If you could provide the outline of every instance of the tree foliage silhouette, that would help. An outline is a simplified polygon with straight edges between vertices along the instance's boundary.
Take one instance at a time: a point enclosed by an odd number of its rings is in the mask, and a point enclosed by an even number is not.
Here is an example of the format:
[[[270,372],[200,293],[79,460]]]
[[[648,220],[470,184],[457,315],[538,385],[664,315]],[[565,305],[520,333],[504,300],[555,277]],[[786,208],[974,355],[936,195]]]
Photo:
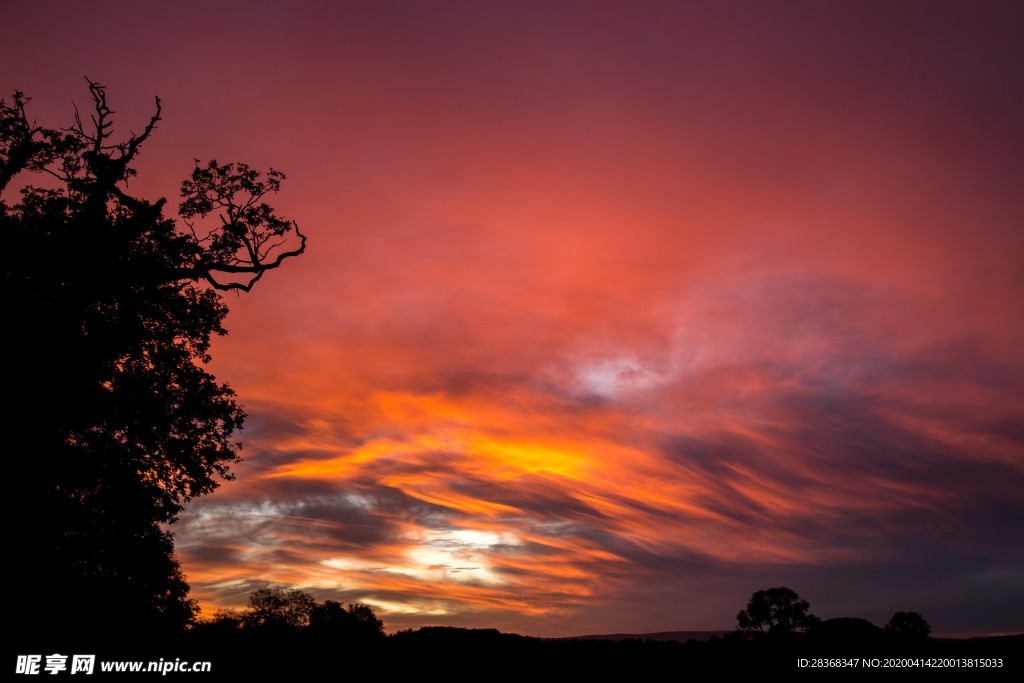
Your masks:
[[[931,627],[920,613],[899,611],[894,614],[885,627],[885,632],[900,639],[923,640],[931,634]]]
[[[819,620],[808,613],[809,603],[800,599],[796,592],[786,587],[777,587],[755,592],[745,609],[737,614],[738,630],[754,634],[780,634],[804,632]]]
[[[247,628],[278,629],[290,629],[295,630],[309,626],[311,614],[317,605],[313,597],[301,590],[276,588],[263,588],[250,594],[248,605],[249,609],[243,615],[243,622]]]
[[[360,637],[364,639],[370,639],[382,637],[384,634],[384,624],[377,616],[375,611],[371,606],[361,603],[349,604],[348,611],[352,618],[354,623],[354,632]]]
[[[245,418],[232,390],[205,370],[212,338],[222,334],[227,308],[216,290],[249,291],[265,272],[304,252],[306,240],[294,222],[278,217],[264,199],[279,189],[283,174],[272,170],[265,176],[242,164],[199,163],[181,188],[184,230],[162,214],[166,199],[151,202],[128,194],[127,181],[136,175],[133,165],[161,119],[160,99],[141,133],[116,142],[105,87],[89,81],[92,109],[85,119],[77,109],[69,129],[44,128],[28,118],[26,96],[16,92],[10,103],[0,100],[0,193],[25,172],[47,177],[47,186],[22,186],[18,200],[10,204],[0,195],[0,229],[6,249],[3,273],[11,364],[8,389],[13,405],[5,414],[14,489],[9,499],[17,520],[12,541],[19,554],[14,577],[24,602],[15,609],[31,625],[44,626],[59,612],[63,624],[74,624],[76,614],[94,624],[105,615],[122,623],[174,626],[189,621],[195,610],[173,551],[173,539],[163,525],[173,522],[185,502],[213,491],[238,459],[239,444],[232,440]]]
[[[371,641],[384,637],[384,625],[371,606],[361,603],[349,604],[347,609],[338,601],[328,600],[318,604],[310,594],[297,589],[286,589],[279,587],[268,587],[257,590],[250,594],[247,608],[238,617],[242,626],[248,630],[267,631],[296,631],[305,629],[312,635],[328,639]]]

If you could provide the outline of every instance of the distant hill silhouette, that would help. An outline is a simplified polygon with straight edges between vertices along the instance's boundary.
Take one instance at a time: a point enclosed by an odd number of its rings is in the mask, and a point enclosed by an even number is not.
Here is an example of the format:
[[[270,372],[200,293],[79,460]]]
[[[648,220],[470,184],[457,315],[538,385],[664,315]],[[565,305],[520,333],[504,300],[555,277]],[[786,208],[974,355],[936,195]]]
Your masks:
[[[704,642],[716,637],[721,637],[731,631],[719,630],[717,631],[672,631],[637,634],[619,633],[595,635],[584,635],[561,638],[557,640],[602,640],[606,641],[645,640],[663,642],[673,642],[686,643],[692,640]]]

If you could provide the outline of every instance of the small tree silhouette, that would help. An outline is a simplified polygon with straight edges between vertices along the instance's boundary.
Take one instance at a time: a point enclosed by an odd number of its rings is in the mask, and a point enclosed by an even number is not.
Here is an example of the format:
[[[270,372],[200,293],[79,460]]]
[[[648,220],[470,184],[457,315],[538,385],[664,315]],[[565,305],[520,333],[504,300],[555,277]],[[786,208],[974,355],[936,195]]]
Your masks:
[[[803,632],[820,620],[808,613],[809,603],[800,599],[796,592],[786,587],[776,587],[754,593],[746,609],[737,614],[738,630],[753,634],[774,634]]]
[[[317,605],[311,610],[309,627],[310,631],[320,636],[324,636],[362,640],[375,640],[384,636],[384,625],[370,606],[363,604],[350,604],[347,609],[337,601],[327,600],[323,603]]]
[[[356,631],[357,635],[364,639],[372,639],[384,636],[384,624],[377,616],[373,608],[368,605],[361,603],[349,604],[348,612],[353,618],[357,626]]]
[[[922,615],[916,612],[905,612],[901,611],[895,613],[886,625],[885,630],[887,633],[902,639],[911,639],[918,640],[926,638],[930,635],[931,629],[929,625]]]
[[[311,614],[316,606],[316,602],[309,594],[297,589],[285,589],[274,587],[257,590],[250,595],[248,611],[243,614],[243,623],[249,628],[271,628],[298,629],[309,626]]]

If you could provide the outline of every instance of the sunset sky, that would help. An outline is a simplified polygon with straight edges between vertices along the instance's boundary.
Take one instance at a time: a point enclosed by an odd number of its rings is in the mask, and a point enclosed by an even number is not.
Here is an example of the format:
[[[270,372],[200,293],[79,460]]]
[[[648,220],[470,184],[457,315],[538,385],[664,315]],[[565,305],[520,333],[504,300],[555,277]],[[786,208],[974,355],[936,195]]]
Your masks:
[[[250,295],[227,296],[229,335],[215,342],[211,371],[234,388],[248,414],[236,480],[190,505],[173,528],[181,564],[205,614],[244,604],[249,591],[271,584],[303,588],[318,598],[374,605],[389,630],[431,624],[490,627],[536,635],[731,628],[753,591],[783,584],[797,591],[819,617],[857,616],[883,625],[895,611],[920,611],[940,635],[1024,632],[1024,5],[1018,2],[530,2],[384,2],[3,3],[0,7],[0,97],[24,90],[39,124],[65,127],[90,100],[83,74],[105,85],[121,137],[143,128],[159,94],[164,117],[142,154],[131,192],[172,205],[195,157],[278,168],[289,177],[272,203],[309,236],[308,253],[266,276]]]

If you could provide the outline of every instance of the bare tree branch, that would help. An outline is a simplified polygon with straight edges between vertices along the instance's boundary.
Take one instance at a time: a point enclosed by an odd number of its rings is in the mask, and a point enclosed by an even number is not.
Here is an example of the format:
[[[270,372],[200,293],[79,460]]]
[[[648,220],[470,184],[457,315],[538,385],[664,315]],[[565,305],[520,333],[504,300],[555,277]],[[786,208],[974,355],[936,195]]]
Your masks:
[[[272,168],[264,174],[242,163],[220,164],[214,160],[202,166],[197,159],[192,176],[182,183],[182,202],[179,209],[191,247],[180,266],[168,274],[169,281],[202,280],[221,291],[250,291],[266,271],[278,268],[286,259],[305,253],[306,237],[294,222],[279,216],[265,201],[269,195],[278,192],[286,175]],[[63,181],[76,212],[81,211],[84,220],[98,220],[112,211],[127,210],[140,230],[160,219],[165,199],[152,202],[136,198],[121,188],[136,172],[130,167],[162,118],[161,98],[155,98],[155,110],[141,133],[133,133],[123,142],[112,142],[114,110],[109,106],[104,85],[86,78],[93,105],[88,124],[76,105],[73,124],[62,132],[46,130],[29,124],[24,105],[27,99],[17,92],[12,106],[0,102],[0,143],[0,190],[23,168],[45,173]]]
[[[197,245],[202,245],[203,255],[197,263],[195,275],[205,280],[216,289],[224,291],[249,291],[266,271],[279,267],[284,261],[305,251],[306,237],[294,222],[278,217],[270,206],[261,200],[269,194],[278,191],[285,175],[273,169],[264,175],[244,164],[220,164],[214,160],[203,166],[198,162],[191,178],[182,184],[183,201],[178,211],[189,226]],[[204,232],[196,228],[196,218],[203,219],[211,214],[217,214],[217,224]],[[293,232],[299,243],[293,249],[284,249]]]
[[[200,273],[203,278],[218,290],[225,291],[238,290],[249,292],[266,271],[278,268],[288,258],[300,255],[305,251],[307,238],[300,230],[297,223],[293,223],[295,234],[300,240],[298,248],[280,253],[270,262],[263,262],[257,258],[241,266],[228,263],[219,263],[208,267]],[[248,281],[222,282],[215,277],[219,274],[251,274],[252,276]]]
[[[15,91],[11,105],[7,105],[5,101],[0,100],[0,193],[7,186],[12,178],[26,168],[32,166],[35,159],[41,156],[45,156],[50,148],[49,131],[29,122],[25,107],[29,99],[20,92]]]

